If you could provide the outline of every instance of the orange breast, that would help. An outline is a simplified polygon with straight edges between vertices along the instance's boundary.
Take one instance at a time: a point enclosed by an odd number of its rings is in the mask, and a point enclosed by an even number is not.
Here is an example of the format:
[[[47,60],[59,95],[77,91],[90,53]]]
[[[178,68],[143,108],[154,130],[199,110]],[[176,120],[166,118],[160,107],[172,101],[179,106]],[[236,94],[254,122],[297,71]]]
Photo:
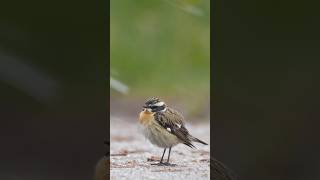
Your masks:
[[[153,113],[146,111],[142,111],[141,113],[140,111],[139,118],[139,122],[144,125],[146,125],[150,124],[154,117],[153,116],[154,113]]]

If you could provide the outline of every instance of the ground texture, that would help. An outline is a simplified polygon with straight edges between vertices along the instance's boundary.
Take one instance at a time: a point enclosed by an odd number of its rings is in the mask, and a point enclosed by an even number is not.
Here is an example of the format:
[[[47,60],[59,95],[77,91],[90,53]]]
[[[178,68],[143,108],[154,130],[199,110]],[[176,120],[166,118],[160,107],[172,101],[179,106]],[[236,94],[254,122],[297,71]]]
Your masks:
[[[187,180],[210,179],[210,146],[195,143],[197,149],[193,149],[181,144],[174,147],[171,152],[170,162],[177,165],[173,167],[151,165],[152,163],[156,163],[161,157],[163,151],[164,150],[153,145],[139,132],[138,127],[134,118],[131,119],[127,117],[112,117],[110,125],[111,142],[110,143],[110,176],[111,180],[115,180],[128,179],[132,180],[157,179],[164,179],[168,180],[172,179],[176,180],[181,179]],[[200,139],[208,143],[210,142],[210,128],[208,123],[206,124],[187,124],[186,126],[191,134]],[[168,157],[166,153],[165,158]]]

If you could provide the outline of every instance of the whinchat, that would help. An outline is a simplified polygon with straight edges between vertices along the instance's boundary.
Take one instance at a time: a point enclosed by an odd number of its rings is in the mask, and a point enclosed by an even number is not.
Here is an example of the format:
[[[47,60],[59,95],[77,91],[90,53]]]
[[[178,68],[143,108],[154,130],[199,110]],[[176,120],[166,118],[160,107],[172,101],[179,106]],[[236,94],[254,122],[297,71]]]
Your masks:
[[[175,164],[170,164],[169,162],[171,150],[172,147],[180,143],[182,143],[192,148],[196,148],[191,142],[197,142],[205,145],[209,145],[208,144],[190,135],[184,124],[184,119],[182,115],[177,111],[173,109],[166,105],[167,104],[154,96],[146,101],[142,111],[140,112],[139,119],[139,123],[142,125],[143,133],[148,140],[153,144],[164,149],[160,162],[152,165],[169,165],[173,166]],[[169,148],[168,158],[166,162],[163,162],[163,158],[165,154],[167,148]]]

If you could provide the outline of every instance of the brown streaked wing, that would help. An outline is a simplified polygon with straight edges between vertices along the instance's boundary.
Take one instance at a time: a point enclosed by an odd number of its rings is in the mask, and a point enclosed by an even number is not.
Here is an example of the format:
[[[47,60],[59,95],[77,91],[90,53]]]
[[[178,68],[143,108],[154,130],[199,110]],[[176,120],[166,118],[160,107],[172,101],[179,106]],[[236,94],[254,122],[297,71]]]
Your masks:
[[[190,139],[189,138],[190,136],[188,130],[185,128],[183,120],[183,116],[178,112],[170,108],[169,107],[167,111],[162,113],[160,112],[155,114],[155,119],[164,129],[170,128],[171,130],[170,134],[171,133],[181,140],[183,143],[190,147],[194,147],[191,143]],[[179,123],[180,127],[178,125]]]

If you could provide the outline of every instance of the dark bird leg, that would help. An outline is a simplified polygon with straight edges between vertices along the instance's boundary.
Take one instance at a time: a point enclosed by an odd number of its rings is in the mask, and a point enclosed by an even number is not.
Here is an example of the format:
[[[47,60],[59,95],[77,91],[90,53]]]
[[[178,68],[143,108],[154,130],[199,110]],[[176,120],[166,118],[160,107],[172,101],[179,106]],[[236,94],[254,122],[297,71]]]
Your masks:
[[[160,163],[162,163],[164,155],[165,155],[166,149],[165,147],[163,154],[161,158]]]
[[[171,148],[170,146],[168,156],[167,163],[169,163],[170,156],[171,152]]]
[[[169,162],[171,151],[172,146],[171,148],[170,146],[169,150],[167,162],[165,163],[164,164],[168,166],[175,166],[175,164],[170,164]]]
[[[163,161],[162,163],[164,155],[166,151],[166,147],[163,152],[163,154],[159,163],[154,163],[150,165],[163,165]]]

